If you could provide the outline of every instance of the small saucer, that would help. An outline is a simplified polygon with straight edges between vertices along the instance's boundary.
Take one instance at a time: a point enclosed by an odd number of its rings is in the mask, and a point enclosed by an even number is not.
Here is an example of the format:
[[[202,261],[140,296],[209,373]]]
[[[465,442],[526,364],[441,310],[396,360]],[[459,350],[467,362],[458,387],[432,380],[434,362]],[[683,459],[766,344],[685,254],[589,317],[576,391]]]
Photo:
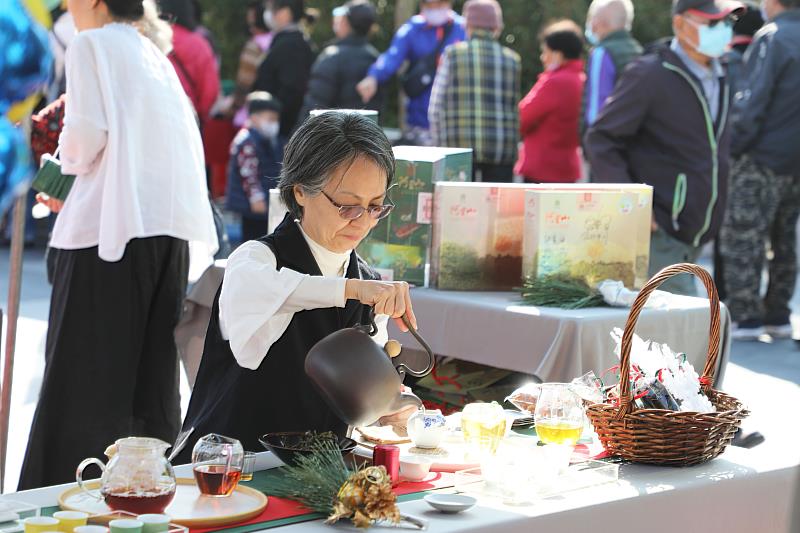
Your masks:
[[[469,509],[474,506],[477,502],[476,498],[469,496],[457,494],[429,494],[424,497],[425,502],[440,512],[451,514],[458,513]]]

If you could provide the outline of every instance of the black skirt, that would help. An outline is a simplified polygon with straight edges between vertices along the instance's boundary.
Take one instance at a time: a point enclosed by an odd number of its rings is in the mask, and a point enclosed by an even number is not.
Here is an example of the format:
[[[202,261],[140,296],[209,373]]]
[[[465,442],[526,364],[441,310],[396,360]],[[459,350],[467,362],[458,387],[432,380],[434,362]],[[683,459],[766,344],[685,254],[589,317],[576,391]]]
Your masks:
[[[86,457],[102,458],[105,448],[119,438],[132,435],[155,437],[172,443],[180,426],[179,370],[174,335],[186,289],[189,257],[187,242],[170,237],[155,237],[130,240],[121,261],[107,262],[99,259],[97,247],[78,250],[58,250],[54,257],[54,274],[46,348],[46,369],[19,482],[20,490],[74,481],[77,464]]]

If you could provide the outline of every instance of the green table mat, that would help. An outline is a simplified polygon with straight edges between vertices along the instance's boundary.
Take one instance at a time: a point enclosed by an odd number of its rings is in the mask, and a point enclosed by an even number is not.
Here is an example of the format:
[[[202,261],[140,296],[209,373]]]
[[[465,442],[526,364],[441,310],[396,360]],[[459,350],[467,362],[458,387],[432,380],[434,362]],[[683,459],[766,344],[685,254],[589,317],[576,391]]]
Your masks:
[[[318,513],[311,513],[302,515],[237,526],[236,524],[216,530],[227,533],[250,533],[255,531],[274,528],[293,524],[307,522],[326,518]],[[273,483],[284,475],[281,468],[274,468],[255,473],[251,481],[241,483],[244,485],[269,495]],[[423,491],[402,495],[397,498],[398,503],[419,500],[432,491]],[[44,516],[50,516],[61,509],[57,506],[43,507],[40,512]]]

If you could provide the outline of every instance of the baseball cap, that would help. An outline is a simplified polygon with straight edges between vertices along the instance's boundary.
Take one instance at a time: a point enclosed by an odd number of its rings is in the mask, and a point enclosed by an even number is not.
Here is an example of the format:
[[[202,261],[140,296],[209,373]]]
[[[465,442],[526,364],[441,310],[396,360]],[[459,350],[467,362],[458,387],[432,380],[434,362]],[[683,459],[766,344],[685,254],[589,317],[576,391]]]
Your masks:
[[[264,91],[257,91],[249,94],[246,98],[247,114],[252,114],[264,111],[273,111],[279,113],[281,112],[281,103],[268,92]]]
[[[730,15],[745,10],[745,4],[735,0],[673,0],[672,13],[677,14],[688,12],[706,19],[715,20],[724,18]]]

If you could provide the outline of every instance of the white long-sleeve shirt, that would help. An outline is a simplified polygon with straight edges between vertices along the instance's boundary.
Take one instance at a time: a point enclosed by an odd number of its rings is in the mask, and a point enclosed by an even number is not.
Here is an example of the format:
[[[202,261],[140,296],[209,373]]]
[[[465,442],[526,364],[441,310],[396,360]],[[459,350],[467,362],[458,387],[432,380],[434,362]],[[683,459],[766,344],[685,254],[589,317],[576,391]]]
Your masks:
[[[166,236],[203,243],[213,253],[218,247],[207,191],[202,143],[193,112],[172,65],[166,56],[129,24],[111,23],[100,28],[80,32],[72,41],[66,55],[67,91],[64,126],[59,142],[62,172],[77,176],[54,227],[50,246],[63,249],[79,249],[98,246],[98,256],[107,262],[122,259],[127,242],[135,238]]]
[[[219,302],[220,329],[223,338],[229,341],[232,352],[240,366],[253,370],[258,368],[272,345],[281,337],[288,327],[294,314],[303,310],[345,306],[345,274],[349,265],[350,253],[334,253],[315,242],[303,232],[305,238],[323,276],[309,276],[284,267],[278,270],[276,258],[270,248],[261,242],[253,241],[246,242],[234,251],[228,259]],[[388,339],[387,325],[389,316],[379,314],[376,319],[378,332],[373,339],[382,347]]]

